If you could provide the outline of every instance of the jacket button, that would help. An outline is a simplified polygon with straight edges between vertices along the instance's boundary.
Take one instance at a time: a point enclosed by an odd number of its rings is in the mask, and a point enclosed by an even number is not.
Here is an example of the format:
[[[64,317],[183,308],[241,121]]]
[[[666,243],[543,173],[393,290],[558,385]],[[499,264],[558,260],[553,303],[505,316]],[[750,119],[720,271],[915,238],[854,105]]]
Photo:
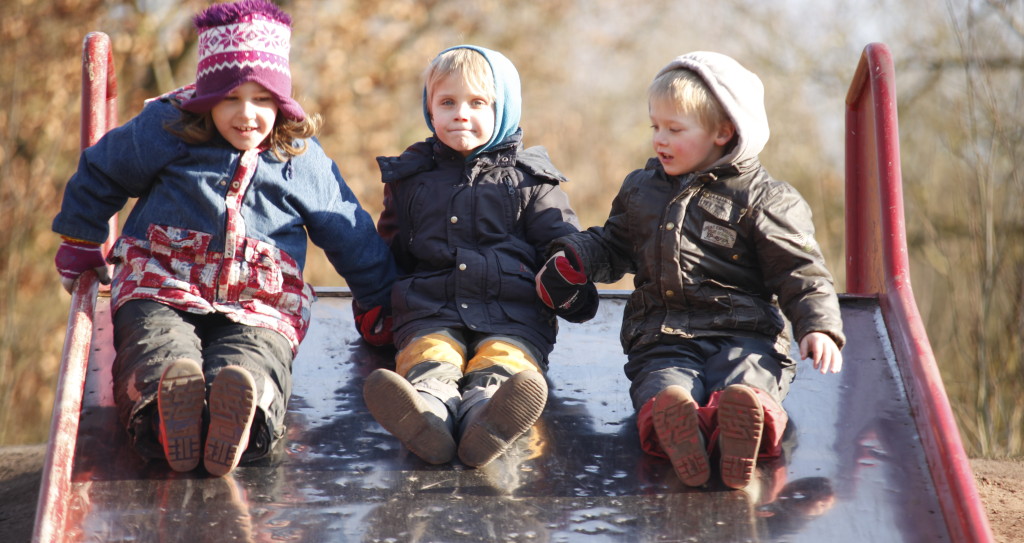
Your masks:
[[[673,290],[667,290],[664,294],[668,297],[673,297],[675,294]]]
[[[461,308],[466,309],[468,309],[469,305],[465,303],[461,303],[463,304],[460,304]]]
[[[456,224],[458,222],[458,218],[457,216],[453,216],[449,219],[452,224]]]
[[[458,267],[460,271],[463,271],[467,269],[467,265],[465,263],[461,263]]]
[[[675,227],[674,223],[670,222],[665,225],[665,229],[669,231],[673,230]]]

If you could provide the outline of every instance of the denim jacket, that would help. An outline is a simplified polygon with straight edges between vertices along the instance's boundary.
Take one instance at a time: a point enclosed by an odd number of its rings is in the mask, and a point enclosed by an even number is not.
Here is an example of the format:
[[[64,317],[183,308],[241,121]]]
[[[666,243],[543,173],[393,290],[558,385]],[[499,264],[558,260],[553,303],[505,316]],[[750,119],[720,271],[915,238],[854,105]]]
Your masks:
[[[389,293],[397,271],[389,250],[376,231],[373,222],[315,139],[304,141],[309,150],[282,163],[269,152],[258,153],[249,176],[239,176],[242,153],[218,136],[208,144],[190,145],[163,128],[180,114],[168,98],[150,102],[137,117],[106,134],[98,143],[82,152],[78,169],[66,187],[62,207],[52,224],[55,232],[73,238],[102,243],[108,236],[108,219],[124,207],[130,198],[137,198],[109,260],[115,264],[114,308],[131,299],[149,298],[196,313],[221,312],[239,322],[276,329],[288,336],[295,349],[308,327],[312,290],[302,279],[308,239],[324,250],[335,269],[344,277],[360,307],[390,306]]]

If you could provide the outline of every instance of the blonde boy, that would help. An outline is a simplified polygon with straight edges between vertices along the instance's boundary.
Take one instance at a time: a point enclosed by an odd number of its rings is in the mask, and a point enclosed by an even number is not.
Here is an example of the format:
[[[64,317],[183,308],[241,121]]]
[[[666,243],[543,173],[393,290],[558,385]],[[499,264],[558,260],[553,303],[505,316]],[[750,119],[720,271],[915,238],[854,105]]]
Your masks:
[[[435,464],[447,463],[457,456],[466,466],[482,466],[501,456],[519,436],[531,428],[546,404],[547,386],[543,375],[555,338],[555,314],[536,299],[533,280],[551,239],[578,231],[578,222],[560,185],[565,181],[542,148],[521,145],[519,75],[510,61],[500,53],[476,46],[460,46],[441,52],[426,73],[423,106],[427,124],[433,136],[408,148],[401,156],[378,158],[385,187],[385,207],[377,226],[404,272],[393,287],[395,341],[398,348],[395,371],[376,369],[364,385],[364,399],[376,420],[422,460]]]
[[[699,51],[676,58],[658,73],[648,91],[654,158],[625,178],[605,225],[556,240],[546,267],[571,268],[595,282],[614,282],[627,273],[635,273],[635,288],[624,312],[621,341],[628,358],[626,369],[643,449],[650,454],[669,458],[683,483],[700,487],[709,481],[712,458],[718,457],[721,480],[731,488],[745,488],[753,478],[758,458],[778,456],[788,417],[781,404],[796,373],[795,362],[788,357],[790,342],[787,317],[799,342],[800,354],[823,373],[841,371],[841,347],[845,341],[834,284],[815,239],[810,208],[792,186],[772,178],[757,159],[769,136],[760,79],[727,55]],[[537,276],[537,290],[566,288],[560,277],[542,273]]]

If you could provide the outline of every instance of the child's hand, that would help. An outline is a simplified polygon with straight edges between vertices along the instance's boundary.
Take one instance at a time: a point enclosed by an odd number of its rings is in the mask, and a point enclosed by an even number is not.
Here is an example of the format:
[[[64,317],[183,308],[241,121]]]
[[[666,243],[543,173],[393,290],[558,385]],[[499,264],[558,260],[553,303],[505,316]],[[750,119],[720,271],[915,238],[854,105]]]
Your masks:
[[[392,317],[389,310],[385,310],[381,305],[364,311],[354,301],[352,305],[356,327],[360,334],[366,342],[378,347],[393,344]]]
[[[105,285],[110,284],[111,281],[101,245],[79,240],[65,239],[58,248],[55,258],[55,263],[57,270],[61,276],[61,284],[70,295],[75,280],[84,272],[90,270],[95,270],[100,282]]]
[[[579,256],[573,250],[567,249],[556,253],[548,260],[535,277],[536,292],[545,305],[555,310],[556,314],[571,322],[583,322],[592,318],[596,313],[598,305],[598,296],[596,286],[588,280]]]
[[[800,358],[809,359],[813,362],[813,367],[823,373],[839,373],[842,368],[842,354],[834,340],[827,334],[820,332],[810,332],[803,337],[800,342]]]

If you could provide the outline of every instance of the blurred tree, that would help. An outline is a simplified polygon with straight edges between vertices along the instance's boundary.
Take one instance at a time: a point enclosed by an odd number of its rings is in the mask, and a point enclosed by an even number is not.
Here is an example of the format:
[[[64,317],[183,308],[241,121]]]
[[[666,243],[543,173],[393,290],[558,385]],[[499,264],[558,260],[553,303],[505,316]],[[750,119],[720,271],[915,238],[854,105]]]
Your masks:
[[[1024,328],[1024,205],[1024,183],[1018,168],[1024,152],[1024,93],[1024,3],[1018,1],[984,0],[946,4],[952,25],[933,28],[934,34],[918,43],[919,49],[903,61],[902,72],[909,75],[900,110],[904,157],[904,178],[914,222],[909,229],[915,276],[924,288],[917,296],[970,452],[984,456],[1020,455],[1024,450],[1024,406],[1014,399],[1024,394],[1024,368],[1021,341]]]

